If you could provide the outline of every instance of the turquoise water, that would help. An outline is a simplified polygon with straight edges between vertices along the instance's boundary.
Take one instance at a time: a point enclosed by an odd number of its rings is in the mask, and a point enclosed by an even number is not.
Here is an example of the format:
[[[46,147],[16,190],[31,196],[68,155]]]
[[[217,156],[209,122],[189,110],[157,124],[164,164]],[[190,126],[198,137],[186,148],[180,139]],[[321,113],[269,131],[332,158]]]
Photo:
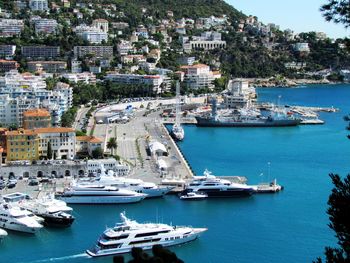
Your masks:
[[[250,198],[209,200],[198,202],[182,202],[172,195],[162,199],[147,200],[139,204],[119,206],[74,206],[76,220],[70,229],[46,229],[36,236],[24,235],[12,233],[0,246],[0,262],[112,262],[111,258],[88,259],[84,254],[84,250],[90,247],[107,226],[111,226],[119,220],[119,213],[125,210],[129,216],[140,221],[153,221],[210,228],[199,240],[179,247],[171,248],[186,262],[236,262],[243,263],[264,262],[310,262],[318,256],[322,256],[324,246],[336,244],[333,234],[327,227],[328,219],[326,214],[327,200],[331,187],[328,175],[332,171],[344,175],[350,171],[350,141],[346,140],[345,122],[341,119],[350,109],[350,85],[336,85],[332,86],[310,86],[302,88],[259,89],[259,98],[263,101],[277,101],[278,94],[282,96],[280,104],[295,104],[313,106],[333,106],[341,108],[341,112],[320,114],[327,124],[320,126],[305,126],[286,128],[244,128],[240,129],[220,128],[199,128],[192,126],[185,126],[186,138],[179,145],[196,173],[201,174],[206,167],[217,175],[240,175],[248,177],[250,183],[257,183],[268,176],[267,162],[271,163],[270,179],[276,177],[285,188],[283,192],[273,195],[257,195]],[[263,177],[258,176],[263,173]]]

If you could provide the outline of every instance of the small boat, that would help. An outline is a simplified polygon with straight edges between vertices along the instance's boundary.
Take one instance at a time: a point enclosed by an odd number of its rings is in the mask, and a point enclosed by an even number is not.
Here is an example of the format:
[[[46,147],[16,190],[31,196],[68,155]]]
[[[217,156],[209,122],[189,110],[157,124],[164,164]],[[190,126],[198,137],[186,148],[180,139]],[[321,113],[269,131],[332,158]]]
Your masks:
[[[181,194],[180,197],[181,200],[203,200],[207,198],[208,196],[207,194],[199,192],[186,192],[188,193]]]
[[[4,230],[0,228],[0,241],[8,235],[8,233]]]
[[[277,180],[275,179],[270,183],[259,183],[261,184],[257,185],[256,190],[257,193],[275,193],[280,191],[283,190],[283,186],[277,184]]]
[[[145,223],[141,223],[128,219],[125,215],[125,213],[121,213],[120,216],[122,223],[117,223],[114,227],[106,229],[102,234],[94,247],[86,251],[87,254],[92,257],[96,257],[113,255],[125,253],[129,253],[134,247],[145,249],[151,249],[155,245],[161,245],[165,247],[187,243],[197,239],[203,232],[207,231],[207,228],[195,228],[188,226],[174,226],[165,224]]]

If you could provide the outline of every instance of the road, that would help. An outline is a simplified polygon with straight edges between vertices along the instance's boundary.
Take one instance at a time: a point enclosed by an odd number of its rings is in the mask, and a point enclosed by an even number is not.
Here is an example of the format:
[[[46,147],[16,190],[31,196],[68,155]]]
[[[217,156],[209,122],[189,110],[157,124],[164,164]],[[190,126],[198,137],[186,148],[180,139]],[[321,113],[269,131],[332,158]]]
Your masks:
[[[86,118],[86,115],[90,108],[82,107],[84,108],[79,108],[76,116],[75,121],[73,125],[73,128],[76,130],[82,130],[84,124],[83,123],[83,119]]]

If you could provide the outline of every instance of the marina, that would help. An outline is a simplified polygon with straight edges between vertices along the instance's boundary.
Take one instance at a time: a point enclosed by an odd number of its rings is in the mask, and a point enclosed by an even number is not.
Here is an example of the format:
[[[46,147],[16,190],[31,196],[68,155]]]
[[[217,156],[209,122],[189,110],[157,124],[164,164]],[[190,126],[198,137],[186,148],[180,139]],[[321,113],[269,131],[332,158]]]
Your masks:
[[[187,183],[192,180],[193,174],[202,174],[204,169],[209,168],[216,176],[233,175],[227,178],[233,181],[239,180],[254,188],[259,186],[260,182],[261,167],[265,167],[267,162],[271,161],[272,174],[276,174],[285,189],[277,195],[253,195],[246,198],[208,198],[201,202],[183,202],[176,196],[167,195],[162,198],[146,199],[139,203],[129,204],[108,204],[103,206],[93,205],[72,205],[75,222],[68,228],[53,230],[48,228],[28,238],[11,231],[1,244],[2,254],[5,258],[12,258],[17,262],[28,262],[36,260],[50,261],[54,258],[63,258],[68,262],[86,262],[88,256],[84,253],[104,231],[106,226],[113,226],[119,213],[126,210],[127,214],[141,222],[175,222],[182,225],[194,224],[209,230],[197,240],[185,246],[176,246],[172,248],[180,258],[186,259],[186,262],[230,261],[228,244],[234,244],[237,248],[236,257],[239,262],[251,262],[254,258],[261,262],[280,261],[286,258],[281,253],[293,242],[304,242],[302,247],[293,247],[290,262],[311,261],[322,252],[324,244],[333,238],[327,227],[327,217],[324,212],[326,204],[326,198],[330,188],[327,175],[330,170],[336,169],[340,173],[345,171],[344,161],[339,155],[330,155],[335,149],[348,152],[339,133],[345,133],[342,113],[336,112],[334,114],[320,113],[326,124],[322,126],[308,126],[284,127],[273,129],[247,129],[215,128],[204,129],[193,125],[184,125],[186,139],[175,143],[161,122],[155,122],[150,115],[142,120],[151,136],[163,143],[167,142],[171,149],[165,160],[179,161],[172,158],[174,152],[178,156],[183,170],[171,169],[161,177],[158,170],[154,170],[155,159],[147,160],[147,153],[141,151],[144,163],[142,169],[140,159],[135,160],[140,167],[132,167],[130,174],[124,178],[139,178],[146,182],[163,183]],[[24,191],[33,195],[50,185],[28,186],[29,179],[19,180],[15,189],[3,189],[1,193],[20,192]],[[241,239],[232,241],[232,232],[218,236],[217,232],[226,232],[217,224],[218,218],[223,218]],[[258,242],[253,254],[245,249],[247,243],[259,241],[267,233],[273,236],[266,242]],[[338,105],[343,111],[347,110],[346,101],[319,101],[320,106],[329,104]],[[269,100],[276,97],[276,90],[263,90],[260,99]],[[62,191],[67,184],[69,176],[56,180],[56,191]],[[27,261],[20,255],[13,255],[11,247],[15,245],[22,248]],[[320,139],[333,142],[328,154],[319,143]],[[57,244],[71,244],[65,246],[65,250],[47,251],[47,247],[57,247]],[[293,96],[287,96],[294,90],[286,90],[282,93],[289,103],[294,101]],[[282,245],[280,240],[294,232],[294,239]],[[314,239],[304,234],[306,230],[318,237],[315,245]],[[261,190],[270,190],[271,184],[261,184]],[[110,257],[102,257],[98,262],[110,262]],[[122,135],[120,129],[129,123],[117,126],[117,133]],[[146,137],[139,142],[147,149]],[[339,87],[340,91],[347,95],[348,89]],[[148,168],[153,172],[154,177],[145,173]],[[245,235],[247,227],[254,232],[249,235]],[[214,248],[210,245],[213,240],[219,244]],[[277,251],[266,256],[265,250]],[[188,177],[178,175],[187,170]],[[183,162],[187,163],[191,168],[184,168]],[[288,219],[277,215],[288,215]],[[317,176],[313,170],[318,167]],[[314,161],[315,154],[320,158]],[[263,151],[267,146],[270,151]],[[290,212],[286,207],[293,208]],[[314,92],[313,87],[308,92]],[[302,148],[295,145],[305,145]],[[202,253],[193,253],[194,250]]]

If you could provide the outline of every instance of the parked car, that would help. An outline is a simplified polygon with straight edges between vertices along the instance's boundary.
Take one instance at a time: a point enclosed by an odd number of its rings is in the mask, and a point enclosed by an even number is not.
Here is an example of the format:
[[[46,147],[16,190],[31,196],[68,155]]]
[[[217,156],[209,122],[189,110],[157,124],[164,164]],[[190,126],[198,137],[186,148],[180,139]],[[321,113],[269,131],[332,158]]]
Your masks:
[[[16,182],[12,181],[9,181],[7,184],[7,188],[10,189],[16,187]]]
[[[36,179],[31,179],[28,183],[29,186],[35,186],[39,184],[38,180]]]

